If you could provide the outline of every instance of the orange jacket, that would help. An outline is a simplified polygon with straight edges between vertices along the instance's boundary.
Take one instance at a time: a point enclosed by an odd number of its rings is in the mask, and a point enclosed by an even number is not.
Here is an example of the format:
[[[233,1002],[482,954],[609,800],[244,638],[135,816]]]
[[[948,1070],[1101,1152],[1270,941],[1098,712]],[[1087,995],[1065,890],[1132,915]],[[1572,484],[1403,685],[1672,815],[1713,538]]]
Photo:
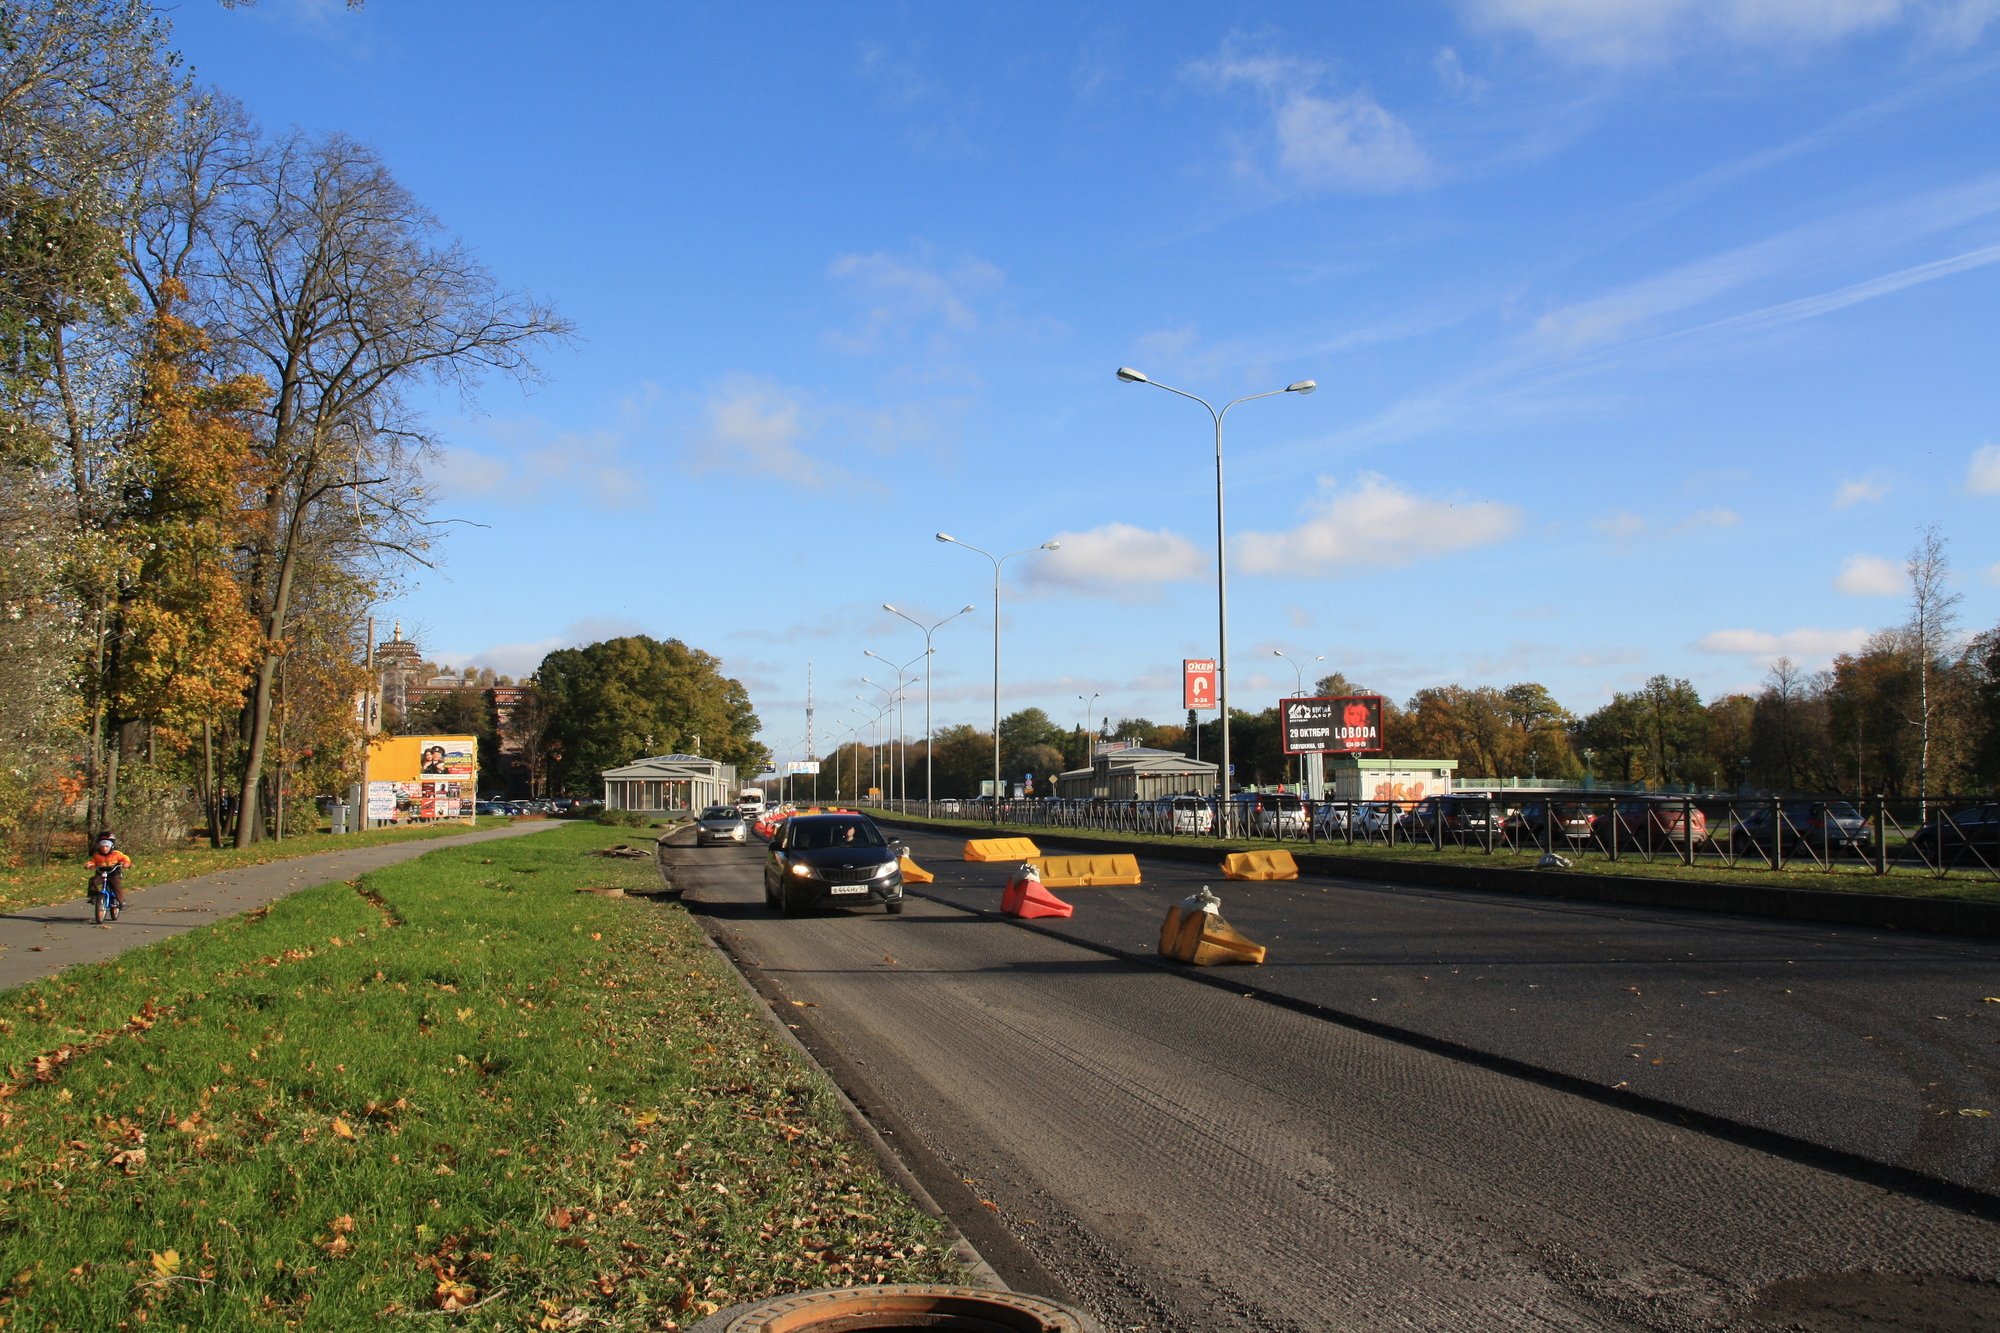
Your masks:
[[[94,870],[105,868],[121,869],[130,867],[133,863],[125,853],[115,849],[108,854],[93,852],[86,862],[87,868]]]

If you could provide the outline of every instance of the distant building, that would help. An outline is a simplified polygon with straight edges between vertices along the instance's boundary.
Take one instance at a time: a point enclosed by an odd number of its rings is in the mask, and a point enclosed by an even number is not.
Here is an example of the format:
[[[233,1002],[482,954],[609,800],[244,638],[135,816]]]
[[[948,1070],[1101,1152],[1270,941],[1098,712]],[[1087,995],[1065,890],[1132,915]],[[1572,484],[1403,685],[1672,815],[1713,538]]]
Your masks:
[[[603,799],[607,809],[663,813],[694,812],[715,804],[734,804],[737,793],[737,771],[735,765],[695,755],[672,754],[647,758],[599,773],[605,789]]]
[[[1215,787],[1218,764],[1192,759],[1181,753],[1126,744],[1121,748],[1097,747],[1091,767],[1062,773],[1056,777],[1054,795],[1066,799],[1148,800],[1184,793],[1210,794]]]

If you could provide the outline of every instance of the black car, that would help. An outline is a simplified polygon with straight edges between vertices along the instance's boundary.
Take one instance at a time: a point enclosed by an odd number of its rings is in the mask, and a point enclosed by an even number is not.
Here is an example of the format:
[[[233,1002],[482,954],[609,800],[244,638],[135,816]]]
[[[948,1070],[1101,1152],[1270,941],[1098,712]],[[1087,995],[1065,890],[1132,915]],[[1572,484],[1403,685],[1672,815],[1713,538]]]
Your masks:
[[[890,915],[902,912],[903,888],[899,844],[891,843],[867,815],[846,813],[793,816],[780,825],[771,840],[764,871],[766,904],[787,915],[816,906],[881,904]]]
[[[2000,851],[2000,804],[1985,804],[1947,813],[1933,806],[1928,820],[1908,837],[1909,844],[1923,853],[1927,858],[1938,853],[1973,849],[1975,856],[1987,856]]]

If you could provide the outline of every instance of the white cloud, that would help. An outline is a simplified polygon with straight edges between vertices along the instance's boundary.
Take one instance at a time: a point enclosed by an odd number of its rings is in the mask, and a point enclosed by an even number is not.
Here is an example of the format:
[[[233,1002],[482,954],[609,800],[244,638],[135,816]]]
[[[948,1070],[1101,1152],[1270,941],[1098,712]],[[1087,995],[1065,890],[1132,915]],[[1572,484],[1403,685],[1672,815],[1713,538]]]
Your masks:
[[[1732,528],[1740,522],[1739,515],[1725,507],[1711,507],[1671,522],[1655,523],[1628,511],[1619,510],[1590,521],[1590,526],[1620,545],[1627,545],[1643,540],[1667,540],[1706,530]]]
[[[1320,478],[1320,495],[1307,503],[1308,517],[1301,525],[1287,532],[1245,532],[1234,542],[1236,566],[1247,573],[1311,576],[1353,568],[1401,567],[1453,551],[1494,544],[1509,539],[1522,523],[1522,511],[1498,501],[1426,498],[1412,494],[1376,473],[1360,474],[1353,488],[1340,492],[1331,478]]]
[[[1978,494],[2000,494],[2000,444],[1985,443],[1974,452],[1967,473],[1966,486],[1969,491]]]
[[[1277,165],[1288,175],[1307,187],[1368,192],[1388,192],[1424,185],[1433,174],[1430,161],[1408,126],[1362,88],[1331,98],[1316,90],[1324,70],[1312,62],[1270,55],[1241,55],[1226,47],[1221,55],[1192,65],[1193,72],[1222,88],[1244,83],[1258,91],[1270,109]]]
[[[1860,503],[1878,501],[1888,494],[1890,488],[1887,482],[1875,473],[1867,476],[1843,482],[1837,489],[1832,503],[1835,508],[1847,508]]]
[[[1442,47],[1432,61],[1433,70],[1447,91],[1461,97],[1476,98],[1483,95],[1487,88],[1486,80],[1468,73],[1457,51],[1450,47]]]
[[[1088,531],[1058,534],[1059,549],[1032,558],[1021,569],[1021,579],[1030,586],[1059,587],[1129,599],[1150,596],[1160,585],[1198,577],[1212,569],[1212,556],[1177,534],[1166,531],[1150,531],[1116,521]]]
[[[1996,563],[1986,568],[1984,572],[1985,581],[1991,584],[2000,585],[2000,563]]]
[[[440,497],[452,499],[485,499],[503,491],[513,476],[513,469],[505,460],[467,448],[447,446],[439,450],[428,471],[432,488]]]
[[[974,331],[984,322],[980,304],[997,294],[1005,284],[1004,271],[986,261],[971,257],[950,265],[934,264],[928,255],[901,257],[880,253],[842,255],[827,270],[863,308],[856,326],[830,335],[836,346],[849,352],[871,353],[888,343],[926,334],[934,339]]]
[[[1717,655],[1740,656],[1753,659],[1761,665],[1767,665],[1782,656],[1804,663],[1825,662],[1838,654],[1858,651],[1868,637],[1868,631],[1860,628],[1836,630],[1801,628],[1781,633],[1744,629],[1719,630],[1705,636],[1695,644],[1699,650]]]
[[[1904,566],[1895,561],[1877,556],[1857,555],[1848,557],[1833,584],[1839,591],[1852,596],[1882,597],[1898,595],[1906,590]]]
[[[807,453],[800,443],[814,433],[815,426],[798,394],[760,377],[740,376],[729,380],[705,405],[706,428],[688,443],[684,456],[686,464],[697,473],[728,471],[765,475],[806,489],[820,489],[844,478],[844,473]]]
[[[1476,29],[1521,32],[1562,58],[1581,64],[1630,65],[1662,62],[1689,50],[1722,44],[1781,50],[1809,49],[1908,23],[1925,39],[1963,46],[1975,40],[2000,12],[1992,0],[1616,0],[1460,0],[1460,7]]]

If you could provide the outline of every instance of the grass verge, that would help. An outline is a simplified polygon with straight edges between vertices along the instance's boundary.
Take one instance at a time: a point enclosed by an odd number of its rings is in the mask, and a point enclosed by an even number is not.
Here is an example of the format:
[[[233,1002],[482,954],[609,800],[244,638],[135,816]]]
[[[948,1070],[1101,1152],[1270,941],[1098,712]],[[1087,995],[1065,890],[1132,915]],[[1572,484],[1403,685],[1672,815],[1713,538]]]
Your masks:
[[[480,816],[470,825],[462,822],[376,829],[335,836],[323,831],[289,835],[282,841],[262,841],[247,848],[188,846],[160,852],[134,853],[134,868],[124,876],[127,888],[140,888],[218,871],[338,850],[451,836],[513,822],[506,818]],[[0,912],[51,904],[84,897],[87,874],[83,867],[84,852],[54,855],[48,864],[37,867],[0,870]]]
[[[651,863],[593,857],[619,831],[580,823],[532,837],[443,850],[352,883],[304,890],[261,912],[6,994],[0,1039],[0,1325],[27,1328],[359,1328],[410,1315],[490,1328],[678,1328],[725,1304],[776,1291],[862,1282],[960,1280],[935,1224],[885,1181],[850,1136],[823,1076],[798,1064],[679,906],[578,890],[659,887]]]
[[[2000,877],[1966,855],[1963,864],[1941,877],[1915,864],[1892,864],[1888,875],[1879,875],[1859,858],[1841,857],[1803,869],[1774,870],[1747,855],[1734,867],[1709,854],[1698,855],[1693,866],[1683,865],[1670,854],[1656,854],[1652,861],[1630,852],[1613,861],[1601,853],[1568,853],[1577,872],[1701,883],[2000,903]],[[1324,855],[1387,862],[1435,863],[1515,870],[1535,870],[1541,849],[1482,848],[1357,842],[1256,839],[1231,841],[1130,831],[1111,831],[1010,823],[980,826],[982,836],[1022,836],[1083,844],[1100,844],[1126,850],[1155,846],[1185,849],[1206,842],[1214,845],[1218,861],[1227,850],[1284,848],[1296,855]],[[967,827],[962,821],[928,819],[915,815],[894,815],[893,822],[951,830]]]

